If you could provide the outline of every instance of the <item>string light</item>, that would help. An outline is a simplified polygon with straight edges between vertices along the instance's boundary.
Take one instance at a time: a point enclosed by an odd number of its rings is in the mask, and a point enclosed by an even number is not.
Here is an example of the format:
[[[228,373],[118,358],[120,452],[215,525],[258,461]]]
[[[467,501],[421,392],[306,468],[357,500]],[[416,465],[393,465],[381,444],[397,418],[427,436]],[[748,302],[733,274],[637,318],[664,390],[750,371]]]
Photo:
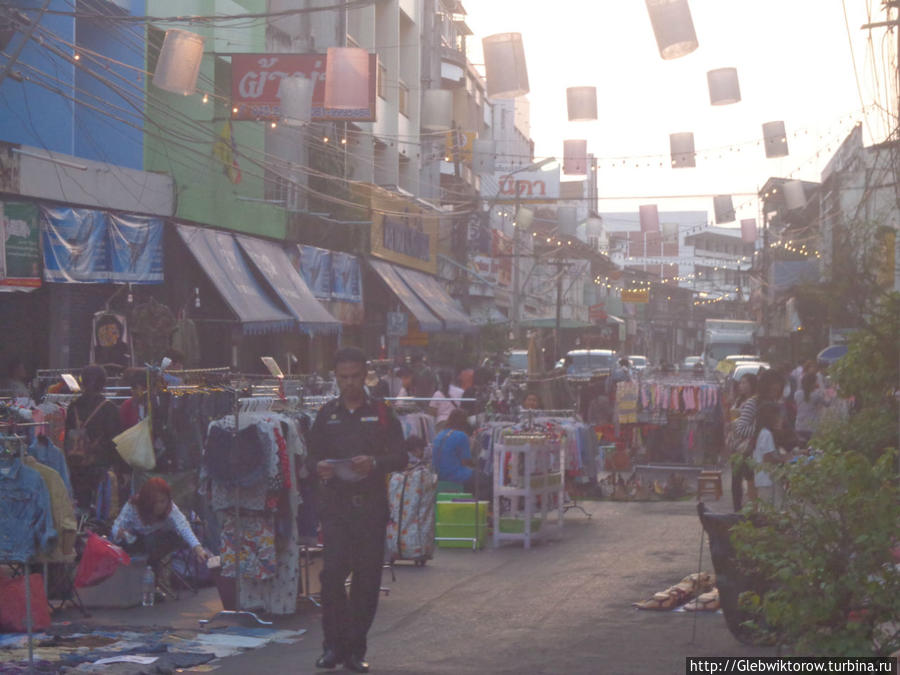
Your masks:
[[[209,99],[209,97],[207,93],[204,93],[203,97],[202,98],[202,102],[203,104],[207,104]]]

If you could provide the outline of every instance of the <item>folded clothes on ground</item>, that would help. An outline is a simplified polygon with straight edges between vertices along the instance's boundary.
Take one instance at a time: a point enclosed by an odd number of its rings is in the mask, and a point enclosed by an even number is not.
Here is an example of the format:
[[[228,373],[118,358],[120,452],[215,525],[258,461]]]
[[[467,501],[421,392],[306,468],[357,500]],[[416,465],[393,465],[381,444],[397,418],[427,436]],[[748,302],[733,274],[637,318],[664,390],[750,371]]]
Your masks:
[[[656,593],[648,600],[642,602],[632,603],[635,608],[648,610],[669,610],[677,607],[697,596],[711,591],[715,585],[715,576],[705,572],[699,572],[687,576],[679,583],[670,587],[664,591]]]

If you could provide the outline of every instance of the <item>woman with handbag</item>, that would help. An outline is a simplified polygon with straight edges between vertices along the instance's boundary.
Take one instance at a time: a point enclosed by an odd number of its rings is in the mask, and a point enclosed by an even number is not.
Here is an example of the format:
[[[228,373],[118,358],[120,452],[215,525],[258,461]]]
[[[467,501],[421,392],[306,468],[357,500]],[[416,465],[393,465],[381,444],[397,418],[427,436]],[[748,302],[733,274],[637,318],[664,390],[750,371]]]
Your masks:
[[[67,410],[64,447],[75,499],[80,509],[90,510],[94,491],[110,469],[115,469],[117,473],[128,473],[128,467],[117,455],[113,439],[121,430],[118,410],[115,405],[102,394],[106,381],[106,374],[101,366],[91,365],[84,368],[81,375],[83,393],[70,404]]]

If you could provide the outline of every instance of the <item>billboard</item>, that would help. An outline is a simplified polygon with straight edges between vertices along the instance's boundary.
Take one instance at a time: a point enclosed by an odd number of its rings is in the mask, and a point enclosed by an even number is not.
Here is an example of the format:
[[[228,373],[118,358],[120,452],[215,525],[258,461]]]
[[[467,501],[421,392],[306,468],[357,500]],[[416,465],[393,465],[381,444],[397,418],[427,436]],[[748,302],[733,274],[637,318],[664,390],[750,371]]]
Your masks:
[[[522,203],[548,203],[556,201],[560,198],[560,175],[559,166],[552,170],[518,171],[512,173],[506,172],[495,172],[493,184],[489,189],[485,180],[482,198],[489,200],[496,199],[495,203],[516,203],[516,193],[518,189],[518,201]]]
[[[281,102],[278,94],[282,78],[298,75],[305,76],[315,81],[312,100],[312,121],[340,120],[361,121],[375,121],[377,58],[375,54],[369,54],[369,84],[368,107],[348,110],[324,108],[325,88],[325,78],[327,59],[326,54],[232,54],[232,120],[255,120],[268,119],[277,120],[281,118]]]

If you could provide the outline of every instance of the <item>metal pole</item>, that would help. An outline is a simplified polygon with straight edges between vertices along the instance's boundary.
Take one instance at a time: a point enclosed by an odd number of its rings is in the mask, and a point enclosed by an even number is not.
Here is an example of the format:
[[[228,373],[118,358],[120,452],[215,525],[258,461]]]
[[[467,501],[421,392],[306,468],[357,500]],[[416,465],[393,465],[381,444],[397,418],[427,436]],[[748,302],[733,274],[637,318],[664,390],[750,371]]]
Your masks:
[[[518,341],[519,337],[520,292],[520,264],[519,241],[519,229],[518,220],[520,204],[519,196],[518,181],[514,181],[513,185],[515,193],[515,206],[513,228],[513,250],[512,311],[511,324],[514,343]]]
[[[562,268],[565,263],[557,260],[556,265],[557,280],[556,278],[556,296],[555,319],[554,344],[554,364],[558,360],[560,352],[560,339],[561,317],[562,291]]]

